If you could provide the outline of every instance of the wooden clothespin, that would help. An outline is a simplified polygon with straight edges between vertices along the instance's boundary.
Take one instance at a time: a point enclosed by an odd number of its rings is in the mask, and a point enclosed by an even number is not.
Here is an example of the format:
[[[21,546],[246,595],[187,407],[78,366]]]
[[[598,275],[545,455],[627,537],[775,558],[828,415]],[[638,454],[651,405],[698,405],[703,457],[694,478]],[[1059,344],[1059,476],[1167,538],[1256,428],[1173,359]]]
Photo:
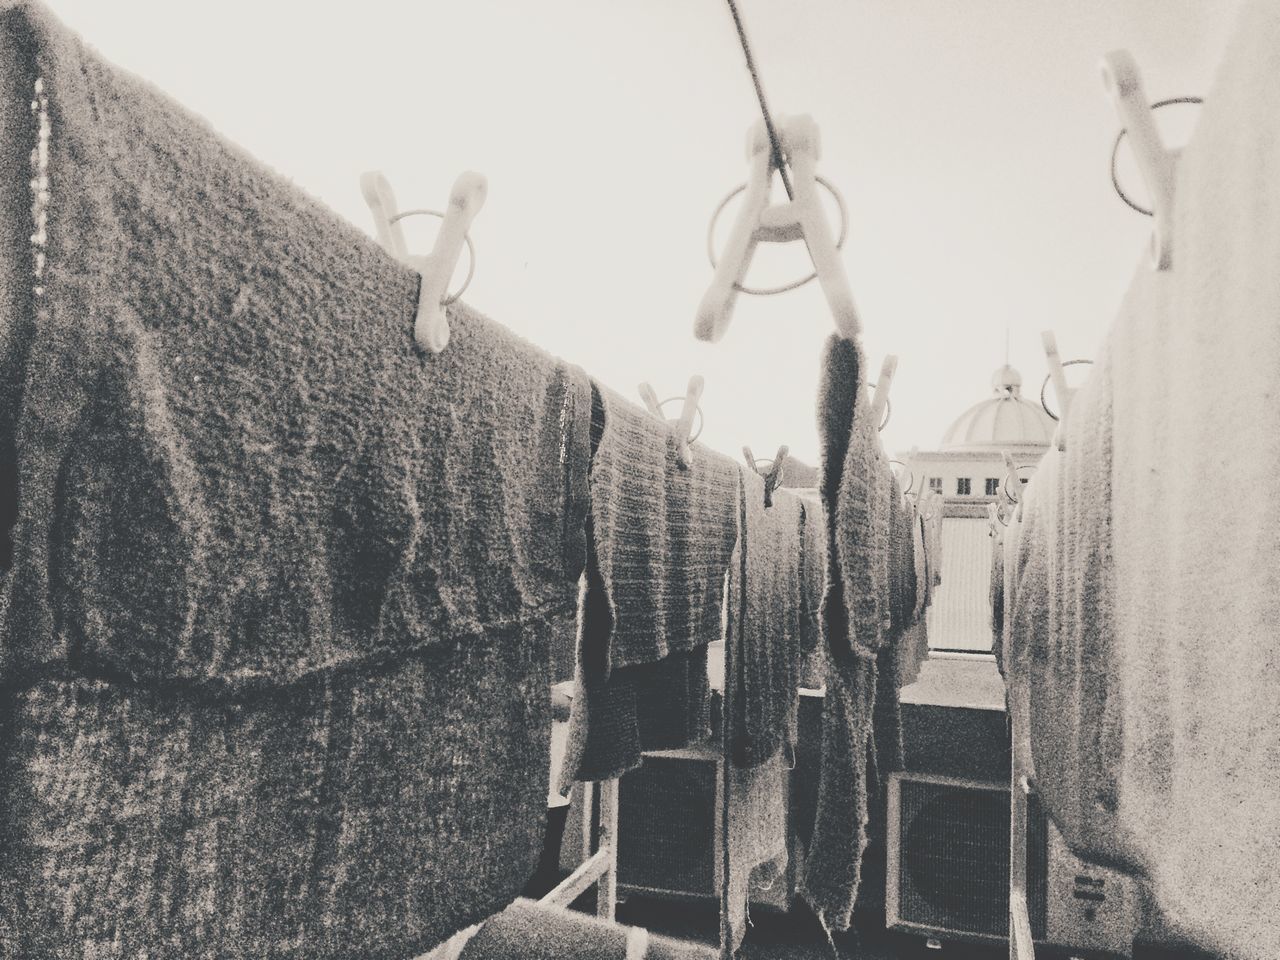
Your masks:
[[[418,271],[422,277],[414,329],[415,342],[424,351],[439,353],[447,346],[450,332],[444,308],[462,293],[447,296],[447,287],[465,242],[470,249],[469,227],[484,204],[487,194],[487,181],[482,175],[471,172],[462,173],[454,183],[446,211],[418,210],[398,211],[394,195],[386,178],[379,172],[368,172],[361,176],[361,191],[373,216],[378,242],[393,257]],[[412,214],[429,214],[443,219],[430,254],[423,256],[409,255],[400,220]],[[474,253],[472,249],[472,271],[474,271]]]
[[[869,412],[870,422],[876,425],[876,430],[881,430],[885,424],[885,419],[884,415],[889,402],[888,398],[892,382],[895,375],[898,359],[896,355],[887,355],[883,362],[879,377],[876,383]]]
[[[1128,51],[1118,50],[1105,55],[1101,65],[1104,87],[1110,96],[1130,141],[1132,150],[1150,195],[1154,222],[1151,251],[1153,264],[1157,270],[1168,270],[1171,264],[1173,229],[1173,210],[1178,152],[1165,147],[1155,125],[1151,106],[1145,94],[1136,61]]]
[[[861,327],[837,246],[819,199],[816,163],[821,151],[818,127],[809,115],[780,117],[775,126],[792,178],[794,196],[791,200],[771,205],[769,201],[775,162],[766,126],[759,120],[748,134],[749,177],[745,188],[746,196],[710,286],[699,305],[695,325],[696,338],[715,343],[723,337],[731,321],[732,309],[757,244],[804,239],[840,335],[855,340]]]
[[[753,455],[751,449],[747,446],[743,446],[743,455],[748,467],[764,479],[764,494],[763,505],[767,508],[772,506],[773,500],[773,493],[780,483],[784,475],[784,463],[789,454],[789,446],[783,445],[778,448],[774,459],[770,461],[758,461]],[[768,467],[763,470],[759,467],[761,463],[769,463]]]
[[[700,414],[700,400],[705,384],[704,377],[695,374],[689,379],[680,416],[674,423],[675,436],[679,444],[679,456],[682,466],[687,467],[691,464],[690,444],[696,439],[697,434],[691,434],[695,416]],[[646,382],[638,385],[638,391],[647,409],[658,419],[667,421],[662,409],[664,404],[679,398],[673,397],[665,401],[659,402],[653,388]]]

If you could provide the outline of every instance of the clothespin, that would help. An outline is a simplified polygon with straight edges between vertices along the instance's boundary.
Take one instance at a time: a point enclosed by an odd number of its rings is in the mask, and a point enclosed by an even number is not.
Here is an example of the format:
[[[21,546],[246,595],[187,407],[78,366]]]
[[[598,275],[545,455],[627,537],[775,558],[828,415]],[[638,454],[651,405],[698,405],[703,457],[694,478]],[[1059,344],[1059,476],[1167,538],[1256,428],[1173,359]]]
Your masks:
[[[696,434],[691,436],[694,417],[700,413],[699,402],[705,386],[704,377],[695,374],[689,379],[680,416],[674,426],[675,435],[679,445],[679,456],[682,466],[687,467],[691,464],[690,444],[696,439]],[[665,401],[659,402],[652,387],[646,382],[638,385],[638,391],[648,411],[660,420],[667,421],[662,409],[663,404],[679,398],[673,397]]]
[[[418,271],[422,276],[414,332],[415,341],[421,350],[438,353],[446,347],[450,333],[444,307],[453,302],[461,292],[449,297],[446,290],[465,242],[471,250],[471,242],[467,234],[470,226],[484,204],[487,194],[487,181],[482,175],[471,172],[462,173],[454,183],[445,213],[428,210],[398,211],[394,195],[385,176],[376,171],[363,174],[360,182],[363,196],[372,214],[379,243],[393,257]],[[424,257],[409,254],[400,221],[404,217],[420,213],[439,216],[442,220],[430,254]],[[472,250],[472,273],[474,269],[474,254]]]
[[[1042,342],[1048,363],[1049,371],[1058,400],[1060,410],[1059,419],[1065,421],[1074,391],[1068,386],[1062,361],[1056,343],[1056,339],[1052,331],[1042,331]]]
[[[896,370],[898,359],[896,355],[887,355],[883,362],[879,377],[876,383],[869,412],[870,422],[876,425],[877,430],[883,429],[884,424],[882,420],[887,406],[889,393]]]
[[[764,479],[764,507],[771,507],[773,502],[773,492],[781,481],[784,474],[784,462],[789,454],[789,446],[783,445],[778,448],[774,459],[770,461],[768,469],[762,471],[759,466],[760,461],[756,460],[748,446],[743,446],[743,453],[745,461],[750,468]]]
[[[804,239],[840,335],[855,340],[861,328],[842,261],[818,196],[815,166],[821,152],[818,127],[809,115],[779,117],[775,127],[792,176],[794,197],[788,201],[770,205],[769,200],[775,163],[772,147],[763,120],[756,123],[748,134],[749,175],[745,189],[746,195],[711,284],[699,306],[695,323],[695,336],[703,341],[719,342],[730,324],[732,309],[757,243]],[[824,181],[820,181],[834,194],[836,190]]]
[[[1156,128],[1150,104],[1145,94],[1136,61],[1128,51],[1118,50],[1105,55],[1101,65],[1104,87],[1111,98],[1130,141],[1132,150],[1150,195],[1154,222],[1151,248],[1153,264],[1158,271],[1170,268],[1173,233],[1173,211],[1178,151],[1166,149]]]
[[[1003,484],[1006,497],[1012,504],[1020,502],[1022,494],[1018,468],[1010,453],[1006,450],[1002,453],[1007,472]],[[1016,487],[1016,496],[1009,491]]]

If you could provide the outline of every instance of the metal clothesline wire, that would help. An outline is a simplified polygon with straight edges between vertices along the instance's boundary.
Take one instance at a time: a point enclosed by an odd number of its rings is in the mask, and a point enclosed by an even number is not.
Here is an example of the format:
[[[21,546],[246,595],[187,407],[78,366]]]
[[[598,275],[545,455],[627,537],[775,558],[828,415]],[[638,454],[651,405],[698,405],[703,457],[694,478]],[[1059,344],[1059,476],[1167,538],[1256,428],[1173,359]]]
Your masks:
[[[777,132],[768,106],[764,88],[755,63],[742,19],[738,10],[735,0],[726,0],[732,15],[749,72],[752,78],[765,126],[771,145],[774,165],[778,171],[789,199],[794,199],[794,192]]]

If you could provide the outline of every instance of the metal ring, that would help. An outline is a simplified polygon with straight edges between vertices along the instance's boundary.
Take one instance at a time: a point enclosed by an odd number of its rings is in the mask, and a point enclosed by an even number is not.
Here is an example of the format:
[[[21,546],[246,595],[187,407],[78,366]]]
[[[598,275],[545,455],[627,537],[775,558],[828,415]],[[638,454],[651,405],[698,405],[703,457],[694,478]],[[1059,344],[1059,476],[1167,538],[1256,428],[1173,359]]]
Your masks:
[[[719,204],[712,216],[707,235],[707,252],[712,269],[718,267],[714,249],[714,231],[720,215],[729,202],[748,188],[745,182],[728,194]],[[801,287],[817,277],[817,270],[798,280],[772,288],[751,288],[738,283],[732,285],[735,290],[749,295],[764,296],[775,295]],[[826,188],[836,201],[840,214],[840,227],[839,236],[835,245],[837,250],[841,249],[847,237],[848,220],[847,209],[842,195],[831,183],[821,176],[815,175],[815,181]]]
[[[894,458],[890,458],[888,462],[891,464],[896,464],[908,470],[908,472],[910,479],[905,488],[904,489],[905,492],[910,492],[914,486],[914,471],[909,468],[904,462]]]
[[[476,264],[476,256],[474,244],[467,232],[463,238],[467,246],[469,257],[469,268],[464,282],[459,290],[451,295],[446,295],[441,301],[441,305],[446,306],[456,302],[469,286],[474,276]],[[406,217],[414,215],[427,215],[436,217],[442,220],[446,217],[443,212],[430,209],[420,208],[400,212],[390,217],[388,222],[395,223]]]
[[[1120,144],[1127,132],[1127,128],[1122,128],[1116,138],[1111,155],[1110,169],[1113,186],[1120,198],[1132,209],[1146,216],[1153,216],[1153,211],[1139,205],[1130,198],[1124,191],[1119,182],[1116,166]],[[1203,98],[1197,97],[1178,97],[1160,101],[1151,105],[1151,110],[1155,110],[1166,106],[1178,104],[1203,104]]]
[[[688,439],[688,443],[692,443],[698,439],[702,431],[704,423],[704,418],[701,406],[700,404],[696,406],[696,413],[698,426]],[[659,409],[674,401],[679,401],[683,402],[686,398],[683,396],[673,396],[659,402]]]
[[[764,458],[753,458],[753,468],[759,476],[764,477],[774,466],[775,460]],[[786,465],[785,460],[783,464],[779,469],[775,487],[781,487],[785,478]],[[767,469],[762,471],[760,468],[761,463],[769,465]]]
[[[887,395],[885,398],[885,410],[883,418],[876,431],[881,433],[891,418],[891,400]],[[873,392],[876,384],[872,382],[866,382],[864,385],[872,388]]]
[[[1055,414],[1048,408],[1046,394],[1047,387],[1052,377],[1051,373],[1045,376],[1040,393],[1040,399],[1042,407],[1048,416],[1056,422],[1060,420],[1059,416]],[[1090,359],[1076,359],[1060,363],[1062,367],[1081,364],[1087,364],[1091,365],[1095,362]]]
[[[1023,484],[1021,480],[1020,471],[1025,468],[1030,468],[1034,474],[1036,468],[1036,464],[1023,464],[1015,467],[1013,474],[1006,472],[1002,485],[1002,492],[1011,505],[1015,505],[1021,502],[1021,492]],[[1019,497],[1016,499],[1009,495],[1009,490],[1010,486],[1009,481],[1011,476],[1018,482]]]

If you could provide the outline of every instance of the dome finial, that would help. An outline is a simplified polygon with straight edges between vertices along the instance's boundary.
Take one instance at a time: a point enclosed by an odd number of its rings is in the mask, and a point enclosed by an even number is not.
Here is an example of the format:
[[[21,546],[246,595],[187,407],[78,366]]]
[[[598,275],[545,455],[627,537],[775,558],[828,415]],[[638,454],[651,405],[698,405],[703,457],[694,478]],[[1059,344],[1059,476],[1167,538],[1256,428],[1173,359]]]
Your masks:
[[[999,396],[1019,396],[1022,379],[1018,371],[1006,362],[1006,363],[993,374],[991,382],[993,391]]]

